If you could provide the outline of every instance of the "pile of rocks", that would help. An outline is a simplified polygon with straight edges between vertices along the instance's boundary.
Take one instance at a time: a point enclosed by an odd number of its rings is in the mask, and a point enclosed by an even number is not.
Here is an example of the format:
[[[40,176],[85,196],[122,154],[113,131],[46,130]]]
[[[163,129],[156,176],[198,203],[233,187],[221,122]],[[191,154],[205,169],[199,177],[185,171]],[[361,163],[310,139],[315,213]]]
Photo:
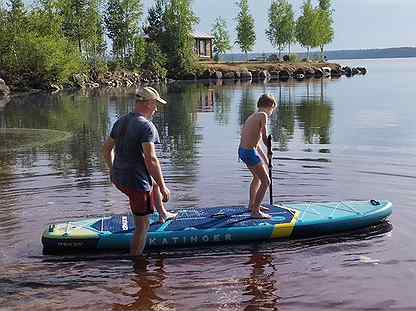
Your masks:
[[[238,71],[230,70],[207,69],[198,76],[194,75],[182,78],[186,80],[208,79],[213,80],[224,79],[231,80],[229,79],[240,80],[257,80],[261,81],[268,80],[283,80],[294,79],[301,80],[311,78],[315,78],[332,77],[336,78],[344,75],[349,77],[358,74],[366,74],[367,72],[366,68],[362,67],[351,68],[349,67],[334,66],[330,67],[326,66],[320,67],[306,67],[298,68],[274,69],[270,70],[260,69],[251,70],[244,68]]]

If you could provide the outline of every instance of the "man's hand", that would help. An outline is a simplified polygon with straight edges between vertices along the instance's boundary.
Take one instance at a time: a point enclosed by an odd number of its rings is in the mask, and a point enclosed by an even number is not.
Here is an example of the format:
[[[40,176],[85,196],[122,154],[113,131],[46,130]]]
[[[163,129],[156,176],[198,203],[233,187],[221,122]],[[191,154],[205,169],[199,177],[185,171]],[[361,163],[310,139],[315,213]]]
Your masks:
[[[166,203],[167,202],[169,201],[170,197],[170,190],[165,186],[159,188],[162,195],[162,201]]]

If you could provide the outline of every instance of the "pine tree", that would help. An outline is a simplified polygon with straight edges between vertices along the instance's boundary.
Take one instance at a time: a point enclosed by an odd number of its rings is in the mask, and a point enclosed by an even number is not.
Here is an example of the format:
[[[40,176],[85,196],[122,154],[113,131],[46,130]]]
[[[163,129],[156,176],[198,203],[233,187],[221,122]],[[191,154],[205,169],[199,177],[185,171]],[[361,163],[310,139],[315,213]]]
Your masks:
[[[247,53],[253,50],[256,38],[255,31],[255,27],[254,18],[250,15],[249,11],[248,0],[241,0],[235,4],[239,5],[240,11],[236,19],[237,21],[236,32],[237,30],[237,39],[236,43],[239,45],[241,50],[246,54],[246,58],[248,59]]]
[[[167,0],[155,0],[155,4],[148,10],[148,14],[145,25],[143,28],[144,33],[147,35],[150,40],[159,44],[160,46],[161,36],[165,30],[164,21],[164,16],[167,4]]]

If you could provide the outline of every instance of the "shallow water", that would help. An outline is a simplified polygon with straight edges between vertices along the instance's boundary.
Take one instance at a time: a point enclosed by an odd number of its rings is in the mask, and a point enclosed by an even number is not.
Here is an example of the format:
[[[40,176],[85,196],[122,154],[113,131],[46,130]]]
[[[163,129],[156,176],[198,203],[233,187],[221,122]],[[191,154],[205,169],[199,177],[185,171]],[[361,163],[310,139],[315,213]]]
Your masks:
[[[395,205],[390,223],[354,235],[296,241],[210,247],[148,254],[146,259],[133,263],[123,254],[60,256],[42,255],[40,235],[47,223],[124,212],[128,209],[126,198],[111,186],[100,152],[101,144],[116,118],[133,108],[131,90],[107,90],[32,96],[12,100],[0,113],[0,128],[28,128],[60,130],[73,135],[68,139],[37,147],[18,148],[2,134],[0,145],[12,146],[0,153],[0,304],[4,309],[69,310],[231,310],[414,309],[416,305],[414,290],[416,284],[414,223],[416,219],[415,209],[416,153],[415,59],[343,61],[339,63],[367,66],[368,75],[349,78],[265,83],[175,84],[159,88],[170,103],[154,120],[161,134],[162,144],[158,150],[167,182],[173,196],[168,209],[224,205],[247,204],[250,175],[236,156],[241,124],[255,108],[257,98],[264,92],[272,93],[280,102],[279,112],[272,116],[270,130],[275,138],[273,176],[275,201],[286,202],[388,199]]]

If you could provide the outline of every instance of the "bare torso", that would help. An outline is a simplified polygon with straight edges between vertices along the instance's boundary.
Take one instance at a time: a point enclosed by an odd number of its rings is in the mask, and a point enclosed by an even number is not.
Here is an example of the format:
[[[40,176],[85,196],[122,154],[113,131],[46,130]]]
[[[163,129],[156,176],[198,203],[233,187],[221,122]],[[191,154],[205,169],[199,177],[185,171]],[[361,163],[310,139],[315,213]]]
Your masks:
[[[265,125],[267,118],[267,114],[264,112],[255,112],[247,118],[244,124],[241,134],[240,147],[247,149],[257,148],[259,142],[263,131],[265,131]]]

